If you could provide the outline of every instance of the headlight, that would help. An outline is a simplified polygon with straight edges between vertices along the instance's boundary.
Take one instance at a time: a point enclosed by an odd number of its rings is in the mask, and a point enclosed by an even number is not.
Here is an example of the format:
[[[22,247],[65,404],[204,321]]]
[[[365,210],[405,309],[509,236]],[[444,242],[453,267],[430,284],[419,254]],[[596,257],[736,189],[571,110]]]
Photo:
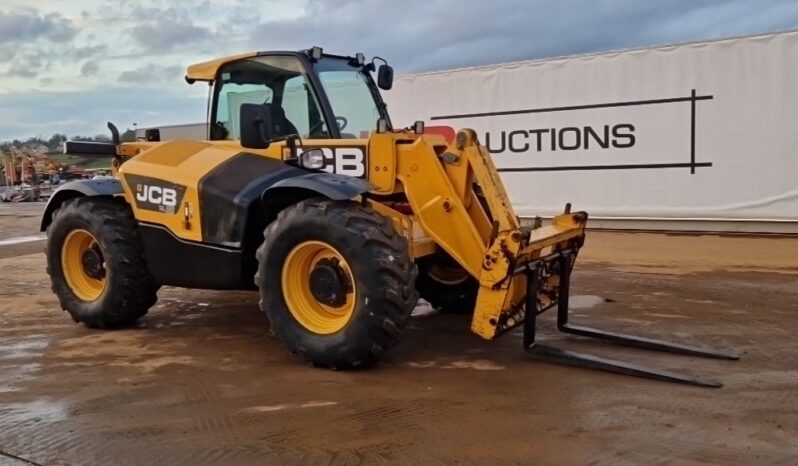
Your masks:
[[[300,156],[300,163],[303,168],[310,169],[322,169],[325,164],[324,155],[321,149],[308,149],[310,150],[303,151]]]

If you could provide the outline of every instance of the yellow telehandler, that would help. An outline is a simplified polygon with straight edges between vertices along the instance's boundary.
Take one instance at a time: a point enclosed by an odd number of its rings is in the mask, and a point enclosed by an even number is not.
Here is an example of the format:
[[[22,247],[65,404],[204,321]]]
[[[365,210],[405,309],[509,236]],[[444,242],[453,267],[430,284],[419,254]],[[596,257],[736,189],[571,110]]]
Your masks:
[[[394,71],[384,60],[326,54],[318,47],[296,52],[253,52],[189,66],[185,80],[210,85],[207,140],[160,140],[158,130],[149,130],[140,141],[120,144],[118,131],[109,122],[113,143],[65,142],[65,152],[112,157],[115,178],[69,182],[52,195],[43,216],[41,229],[47,232],[47,262],[54,292],[74,320],[99,329],[130,326],[155,303],[160,285],[207,289],[252,289],[260,292],[260,307],[268,316],[272,331],[295,353],[318,366],[344,368],[370,364],[398,340],[420,295],[442,311],[471,313],[471,331],[488,340],[523,324],[525,349],[540,359],[705,386],[720,386],[717,382],[535,344],[535,320],[539,313],[556,306],[560,331],[651,349],[722,358],[736,358],[732,354],[569,325],[568,300],[571,271],[584,238],[587,213],[566,210],[547,225],[521,226],[487,150],[480,145],[473,130],[461,129],[450,139],[425,132],[423,121],[403,130],[393,128],[379,89],[391,89]]]

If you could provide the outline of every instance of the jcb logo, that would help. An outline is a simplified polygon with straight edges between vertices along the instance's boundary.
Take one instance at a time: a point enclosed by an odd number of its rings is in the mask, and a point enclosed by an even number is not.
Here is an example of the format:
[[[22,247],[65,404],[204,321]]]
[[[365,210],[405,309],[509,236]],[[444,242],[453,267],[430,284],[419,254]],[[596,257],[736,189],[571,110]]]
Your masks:
[[[136,199],[139,201],[144,201],[165,206],[172,207],[177,206],[177,192],[175,189],[167,188],[163,188],[156,186],[143,185],[139,184],[137,187]]]
[[[128,185],[134,193],[135,202],[138,209],[148,210],[168,214],[175,214],[178,210],[180,204],[186,189],[185,186],[178,185],[161,180],[137,175],[131,175],[129,174],[124,176]]]
[[[324,154],[325,166],[321,169],[326,172],[361,178],[365,177],[367,164],[365,147],[319,147]],[[317,148],[315,147],[303,147],[298,150],[299,154],[304,149]]]

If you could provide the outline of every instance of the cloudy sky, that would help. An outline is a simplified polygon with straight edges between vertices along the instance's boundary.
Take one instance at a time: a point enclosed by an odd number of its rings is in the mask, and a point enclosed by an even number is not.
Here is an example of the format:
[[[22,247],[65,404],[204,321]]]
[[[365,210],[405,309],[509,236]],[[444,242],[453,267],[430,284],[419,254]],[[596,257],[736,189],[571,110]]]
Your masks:
[[[253,50],[301,49],[317,44],[334,53],[349,54],[359,51],[388,58],[398,73],[404,73],[713,38],[794,28],[798,28],[798,1],[792,0],[411,0],[166,0],[35,0],[0,0],[0,140],[64,132],[70,135],[103,133],[105,121],[114,121],[120,128],[204,121],[207,85],[188,86],[182,79],[187,64],[224,55]]]

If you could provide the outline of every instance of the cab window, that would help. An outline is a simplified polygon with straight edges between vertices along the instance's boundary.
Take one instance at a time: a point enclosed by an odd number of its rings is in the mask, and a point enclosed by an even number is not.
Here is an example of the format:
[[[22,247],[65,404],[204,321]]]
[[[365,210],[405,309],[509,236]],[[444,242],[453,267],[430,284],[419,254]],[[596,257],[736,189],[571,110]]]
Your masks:
[[[303,138],[311,138],[315,132],[318,137],[325,127],[316,97],[309,84],[304,66],[298,58],[289,56],[261,56],[232,63],[221,69],[216,82],[211,128],[211,140],[238,140],[240,136],[240,106],[245,103],[270,104],[272,116],[273,133],[275,138],[296,134]]]
[[[376,90],[368,75],[361,66],[355,66],[349,60],[330,57],[324,57],[313,66],[335,115],[336,122],[343,138],[368,138],[370,132],[376,129],[378,120],[381,116],[377,100]]]

